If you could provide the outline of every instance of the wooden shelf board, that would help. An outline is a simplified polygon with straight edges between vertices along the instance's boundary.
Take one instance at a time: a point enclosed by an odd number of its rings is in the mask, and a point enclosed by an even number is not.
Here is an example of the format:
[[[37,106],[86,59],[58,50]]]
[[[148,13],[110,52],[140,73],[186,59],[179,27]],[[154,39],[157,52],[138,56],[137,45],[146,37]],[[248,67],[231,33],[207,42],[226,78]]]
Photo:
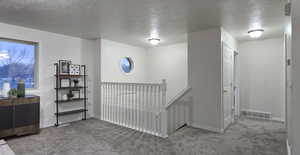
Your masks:
[[[81,113],[86,111],[88,110],[82,109],[76,109],[78,110],[65,111],[57,113],[55,113],[55,115],[62,116],[72,114]]]
[[[80,78],[88,75],[53,75],[60,78]]]
[[[79,86],[77,87],[64,87],[54,88],[59,90],[68,89],[83,89],[88,87]]]
[[[79,99],[64,100],[58,100],[55,102],[62,103],[69,102],[80,101],[87,100],[87,98],[81,98]]]

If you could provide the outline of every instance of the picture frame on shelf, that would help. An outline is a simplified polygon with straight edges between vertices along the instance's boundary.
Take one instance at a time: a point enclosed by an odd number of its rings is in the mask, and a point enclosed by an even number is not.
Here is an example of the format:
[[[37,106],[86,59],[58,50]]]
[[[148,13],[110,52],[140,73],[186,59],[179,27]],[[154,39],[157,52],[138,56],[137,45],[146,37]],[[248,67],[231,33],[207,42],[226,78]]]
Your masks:
[[[81,75],[84,75],[84,71],[86,70],[85,67],[85,65],[80,65],[81,73],[82,71]]]
[[[71,82],[70,78],[61,78],[60,81],[60,88],[63,88],[70,87]]]
[[[67,60],[59,60],[59,74],[62,75],[69,75],[70,69],[69,71],[69,67],[71,63],[71,61]]]
[[[73,95],[72,99],[80,99],[80,90],[72,90],[71,92],[74,96]]]
[[[70,75],[81,75],[81,69],[80,65],[76,64],[70,64],[69,69]]]

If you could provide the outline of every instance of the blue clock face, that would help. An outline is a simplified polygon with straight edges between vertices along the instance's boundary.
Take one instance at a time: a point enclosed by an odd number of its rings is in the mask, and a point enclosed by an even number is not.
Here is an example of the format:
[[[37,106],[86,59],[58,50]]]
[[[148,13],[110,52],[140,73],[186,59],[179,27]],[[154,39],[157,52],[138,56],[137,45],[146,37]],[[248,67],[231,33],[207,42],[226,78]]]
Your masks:
[[[132,59],[128,57],[124,57],[126,58],[122,58],[121,61],[121,67],[122,71],[126,73],[130,73],[132,71],[134,63],[133,65],[133,63]]]

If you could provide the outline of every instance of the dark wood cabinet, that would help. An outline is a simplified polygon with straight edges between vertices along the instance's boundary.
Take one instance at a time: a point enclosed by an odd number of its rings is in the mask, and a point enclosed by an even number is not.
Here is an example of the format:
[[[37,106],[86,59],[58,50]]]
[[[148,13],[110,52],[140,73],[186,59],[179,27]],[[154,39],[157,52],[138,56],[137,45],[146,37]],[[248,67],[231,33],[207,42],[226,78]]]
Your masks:
[[[27,96],[23,98],[1,98],[0,96],[0,138],[17,135],[18,136],[29,134],[32,134],[39,133],[40,111],[40,98],[37,96]]]

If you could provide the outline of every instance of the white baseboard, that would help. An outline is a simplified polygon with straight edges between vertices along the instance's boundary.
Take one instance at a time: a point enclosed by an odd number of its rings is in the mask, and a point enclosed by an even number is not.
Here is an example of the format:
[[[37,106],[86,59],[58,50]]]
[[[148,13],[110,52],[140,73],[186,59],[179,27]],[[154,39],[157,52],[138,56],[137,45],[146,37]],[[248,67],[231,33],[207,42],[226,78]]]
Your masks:
[[[270,120],[283,123],[286,121],[284,119],[277,117],[272,117],[272,119]]]
[[[199,125],[194,123],[191,124],[192,127],[201,129],[213,132],[220,133],[224,133],[224,130],[222,129],[220,129],[213,127],[203,125]]]
[[[287,139],[286,143],[287,147],[287,155],[292,155],[291,152],[291,147]]]

